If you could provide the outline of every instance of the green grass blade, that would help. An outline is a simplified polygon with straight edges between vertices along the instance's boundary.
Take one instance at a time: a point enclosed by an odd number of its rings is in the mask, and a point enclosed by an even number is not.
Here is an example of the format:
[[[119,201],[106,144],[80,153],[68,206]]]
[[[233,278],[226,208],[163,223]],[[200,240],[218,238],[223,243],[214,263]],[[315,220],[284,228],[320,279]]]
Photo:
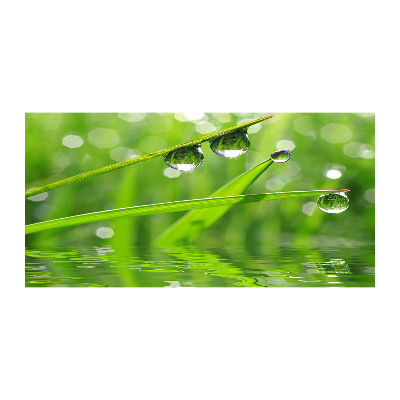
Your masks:
[[[195,209],[226,206],[241,203],[257,202],[288,198],[325,194],[343,191],[347,191],[347,189],[339,190],[320,190],[304,191],[282,192],[244,195],[186,200],[148,205],[144,205],[118,209],[114,210],[109,210],[73,216],[26,225],[24,234],[28,234],[45,230],[89,223],[130,216],[149,215],[170,212],[185,211]]]
[[[25,198],[46,192],[97,176],[109,172],[128,166],[146,161],[156,157],[166,155],[171,151],[178,149],[178,148],[200,144],[209,140],[240,128],[246,128],[275,116],[271,115],[236,126],[210,134],[204,135],[200,138],[176,145],[169,148],[124,161],[73,176],[41,187],[29,190],[25,192]]]
[[[155,244],[159,246],[169,246],[183,243],[187,244],[191,242],[220,218],[228,211],[231,205],[215,208],[212,210],[202,209],[198,209],[191,211],[183,216],[177,221],[166,229],[155,241]],[[209,196],[209,198],[231,196],[235,196],[243,194],[248,187],[265,171],[274,163],[270,158],[238,176]]]

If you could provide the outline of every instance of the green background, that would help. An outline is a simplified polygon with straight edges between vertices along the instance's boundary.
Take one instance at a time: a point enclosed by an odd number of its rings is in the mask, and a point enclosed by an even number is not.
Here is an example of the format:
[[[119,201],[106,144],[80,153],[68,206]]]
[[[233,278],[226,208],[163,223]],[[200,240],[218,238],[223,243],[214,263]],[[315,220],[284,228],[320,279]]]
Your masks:
[[[169,178],[175,172],[167,166],[161,157],[49,192],[41,197],[26,200],[26,224],[78,214],[137,205],[206,197],[233,178],[269,157],[273,151],[295,145],[288,163],[272,165],[249,189],[247,193],[283,191],[345,188],[349,189],[350,208],[341,214],[327,214],[309,204],[317,202],[316,196],[233,206],[227,214],[196,240],[195,245],[217,246],[332,245],[354,245],[374,242],[375,213],[374,202],[375,170],[374,148],[375,136],[375,118],[373,114],[353,114],[276,113],[275,117],[262,123],[249,131],[251,146],[247,153],[235,159],[228,159],[214,154],[207,143],[203,143],[204,160],[201,166],[190,172]],[[120,161],[135,155],[143,155],[223,129],[271,114],[267,113],[201,113],[193,114],[149,113],[143,114],[91,113],[50,113],[26,114],[26,190]],[[171,213],[151,216],[134,217],[36,233],[26,237],[27,246],[74,246],[104,244],[115,246],[147,246],[165,229],[185,213]],[[110,227],[114,233],[112,237],[103,239],[95,234],[100,227]],[[79,147],[71,148],[70,135],[79,136],[84,143]],[[329,179],[332,170],[341,172],[339,179]]]

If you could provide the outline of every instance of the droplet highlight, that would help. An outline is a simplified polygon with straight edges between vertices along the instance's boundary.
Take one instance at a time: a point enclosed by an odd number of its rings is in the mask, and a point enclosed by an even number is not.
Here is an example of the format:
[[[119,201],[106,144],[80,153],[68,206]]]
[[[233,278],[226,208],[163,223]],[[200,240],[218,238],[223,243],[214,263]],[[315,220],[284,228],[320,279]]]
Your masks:
[[[318,207],[323,211],[329,213],[340,213],[346,210],[349,206],[349,199],[344,193],[340,192],[336,193],[327,194],[320,196],[317,202]]]
[[[164,158],[167,165],[172,168],[181,171],[189,171],[194,169],[198,167],[202,163],[204,156],[200,144],[195,146],[191,146],[179,148],[168,153]]]
[[[250,146],[250,141],[246,129],[241,129],[234,131],[216,138],[212,142],[210,146],[211,150],[215,153],[221,156],[229,158],[234,158],[246,153]]]
[[[271,159],[275,162],[284,163],[282,162],[287,162],[290,158],[290,154],[288,150],[280,150],[273,152],[271,155]]]

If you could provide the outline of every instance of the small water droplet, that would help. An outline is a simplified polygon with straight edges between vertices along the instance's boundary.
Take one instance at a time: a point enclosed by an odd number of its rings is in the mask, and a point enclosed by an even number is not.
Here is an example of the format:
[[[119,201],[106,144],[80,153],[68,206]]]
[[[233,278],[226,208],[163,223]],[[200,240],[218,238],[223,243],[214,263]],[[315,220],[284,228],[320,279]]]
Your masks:
[[[327,194],[320,196],[317,202],[318,207],[323,211],[329,213],[340,213],[346,210],[349,206],[349,199],[344,193],[340,192],[336,193]]]
[[[182,171],[189,171],[197,167],[203,162],[204,156],[200,145],[194,145],[196,146],[191,146],[179,148],[168,153],[164,158],[165,161],[168,166],[174,169]]]
[[[271,155],[271,159],[275,162],[283,163],[284,162],[288,161],[290,158],[290,154],[288,150],[280,150],[273,152]]]
[[[222,156],[230,158],[238,157],[246,152],[250,146],[250,141],[246,129],[240,129],[229,133],[216,138],[212,142],[210,146],[211,150],[215,153]]]

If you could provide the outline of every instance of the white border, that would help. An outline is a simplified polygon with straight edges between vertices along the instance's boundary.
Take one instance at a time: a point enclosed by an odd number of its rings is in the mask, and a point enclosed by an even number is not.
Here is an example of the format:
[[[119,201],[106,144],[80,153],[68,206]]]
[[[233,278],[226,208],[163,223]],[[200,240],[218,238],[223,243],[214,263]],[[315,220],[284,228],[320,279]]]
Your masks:
[[[3,398],[59,399],[116,398],[158,399],[171,396],[184,399],[256,398],[287,399],[300,396],[310,399],[394,398],[399,392],[391,362],[399,357],[397,315],[399,273],[395,241],[397,181],[398,107],[397,14],[388,2],[339,1],[334,4],[314,1],[269,3],[258,1],[239,3],[211,1],[197,2],[79,2],[22,1],[7,4],[3,14],[2,35],[6,42],[2,69],[4,106],[2,123],[3,185],[2,208],[6,221],[3,238],[2,338]],[[24,180],[22,164],[24,134],[23,115],[33,111],[162,112],[192,111],[295,112],[376,112],[377,285],[376,289],[206,289],[196,290],[129,289],[86,290],[72,289],[24,289],[23,284],[23,213],[22,188]]]

